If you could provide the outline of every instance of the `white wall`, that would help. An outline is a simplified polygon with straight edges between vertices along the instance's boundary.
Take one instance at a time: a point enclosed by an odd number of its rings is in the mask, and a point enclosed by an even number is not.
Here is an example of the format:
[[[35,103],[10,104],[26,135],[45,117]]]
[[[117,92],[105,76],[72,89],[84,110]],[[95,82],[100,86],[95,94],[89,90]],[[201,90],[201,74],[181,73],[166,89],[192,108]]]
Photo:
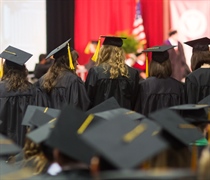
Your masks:
[[[33,71],[35,66],[36,62],[38,62],[38,58],[41,53],[46,53],[46,0],[0,0],[0,52],[2,52],[6,47],[10,45],[18,48],[33,54],[32,58],[26,63],[27,68],[31,71]]]

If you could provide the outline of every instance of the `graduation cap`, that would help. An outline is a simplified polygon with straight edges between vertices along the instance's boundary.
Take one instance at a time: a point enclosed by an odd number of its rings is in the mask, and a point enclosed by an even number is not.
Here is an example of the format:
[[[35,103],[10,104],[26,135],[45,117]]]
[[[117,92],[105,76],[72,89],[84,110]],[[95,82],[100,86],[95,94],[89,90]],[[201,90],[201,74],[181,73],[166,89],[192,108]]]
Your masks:
[[[96,51],[92,58],[92,60],[96,62],[96,60],[97,60],[100,47],[101,38],[104,38],[103,45],[110,45],[120,47],[122,47],[123,43],[123,39],[128,39],[125,37],[109,36],[106,36],[102,35],[99,37],[98,43],[96,49]]]
[[[202,38],[190,41],[184,42],[186,44],[192,47],[193,48],[193,52],[200,51],[209,51],[210,39],[206,37],[204,37]]]
[[[28,105],[27,109],[26,110],[25,114],[22,121],[22,125],[26,126],[30,126],[31,124],[29,122],[31,119],[36,110],[39,110],[49,115],[54,118],[57,118],[59,116],[60,112],[60,110],[46,107],[42,107],[38,106]]]
[[[210,121],[208,121],[208,117],[207,110],[210,106],[210,105],[206,104],[186,104],[182,105],[170,107],[170,109],[178,111],[181,115],[183,117],[189,122],[195,124],[206,123],[210,123]]]
[[[162,63],[167,60],[169,59],[169,55],[168,50],[173,48],[176,46],[169,45],[166,45],[162,46],[155,46],[142,51],[143,52],[152,52],[152,60],[156,61],[157,62]]]
[[[55,49],[48,54],[46,58],[47,59],[53,55],[55,59],[56,59],[64,55],[68,54],[69,61],[69,65],[70,69],[75,69],[73,63],[72,57],[71,55],[71,51],[74,49],[70,49],[70,47],[69,43],[71,39],[72,38],[70,38]]]
[[[88,129],[80,137],[93,148],[97,153],[101,157],[106,160],[114,166],[119,169],[127,169],[136,167],[142,163],[149,158],[155,155],[168,147],[168,143],[165,140],[155,134],[161,130],[160,126],[153,122],[147,119],[142,120],[140,124],[138,121],[131,121],[125,115],[121,115],[116,117],[114,121],[103,121]]]
[[[36,127],[39,127],[45,124],[46,124],[50,121],[54,119],[57,119],[48,114],[43,112],[43,111],[36,109],[31,118],[29,122],[30,124]]]
[[[210,95],[207,96],[198,102],[198,104],[206,104],[210,105]]]
[[[90,114],[101,112],[111,110],[118,108],[120,108],[120,106],[117,101],[114,97],[112,97],[95,106],[91,109],[88,110],[87,113]]]
[[[0,156],[15,154],[20,152],[21,150],[22,149],[11,140],[5,136],[1,134],[0,135]]]
[[[95,176],[96,179],[105,180],[173,180],[190,179],[194,179],[196,178],[196,174],[189,169],[152,169],[150,170],[124,170],[108,171],[102,172]]]
[[[197,127],[191,124],[186,121],[180,116],[176,113],[169,109],[163,109],[150,114],[149,117],[151,118],[156,122],[160,124],[164,131],[166,132],[175,138],[184,145],[188,146],[190,143],[194,143],[197,140],[203,138],[203,136],[202,132],[197,129]],[[177,145],[173,143],[176,141],[172,141],[171,143],[176,146]]]
[[[57,120],[56,125],[53,129],[49,137],[46,142],[47,145],[53,148],[57,148],[63,153],[72,158],[80,161],[89,164],[94,152],[86,143],[79,138],[79,134],[81,134],[94,124],[100,121],[101,119],[95,117],[92,114],[88,115],[84,112],[73,107],[69,105],[70,106],[67,106],[62,110],[60,115]]]
[[[122,108],[119,108],[115,109],[102,112],[96,113],[95,112],[95,116],[97,116],[107,120],[114,120],[116,116],[121,115],[119,114],[127,116],[130,120],[139,120],[145,118],[145,116],[134,111],[129,110],[129,109]]]
[[[26,52],[11,46],[8,46],[0,55],[0,57],[6,60],[7,61],[8,61],[12,62],[21,66],[25,64],[32,56],[32,54]]]
[[[56,121],[56,119],[52,119],[52,120],[45,124],[41,126],[39,126],[39,128],[27,134],[27,138],[31,139],[31,140],[37,144],[39,144],[47,140],[51,132],[55,125]]]

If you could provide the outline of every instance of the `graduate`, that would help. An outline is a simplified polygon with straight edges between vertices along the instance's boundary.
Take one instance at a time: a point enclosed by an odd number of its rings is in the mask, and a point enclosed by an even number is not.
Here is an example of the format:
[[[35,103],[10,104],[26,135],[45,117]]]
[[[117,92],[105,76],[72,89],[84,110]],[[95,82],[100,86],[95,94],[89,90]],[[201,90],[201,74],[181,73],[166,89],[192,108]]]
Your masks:
[[[210,78],[210,49],[209,47],[210,43],[210,39],[206,37],[202,38],[186,42],[185,43],[193,48],[192,52],[191,61],[191,65],[192,73],[189,74],[186,78],[185,85],[186,91],[186,95],[187,103],[195,104],[207,96],[210,95],[210,88],[209,84]]]
[[[98,64],[97,66],[90,69],[85,83],[86,89],[89,97],[91,101],[93,107],[99,104],[108,98],[113,97],[116,99],[120,106],[129,109],[134,109],[135,102],[135,98],[137,91],[137,87],[139,79],[138,71],[130,67],[125,64],[125,56],[124,52],[122,48],[124,38],[120,37],[106,36],[100,36],[105,38],[102,46],[99,51],[97,57],[93,57],[93,59],[96,59]],[[100,46],[100,40],[99,42],[98,49]]]
[[[8,46],[0,55],[1,58],[6,59],[3,65],[3,69],[2,76],[0,83],[0,119],[3,121],[0,127],[0,132],[10,138],[16,143],[21,146],[23,146],[25,138],[26,128],[21,125],[22,119],[26,110],[27,106],[33,104],[35,100],[35,93],[32,87],[32,84],[28,82],[27,75],[28,75],[28,71],[24,64],[31,58],[31,54],[11,46]]]
[[[40,89],[37,100],[39,106],[49,107],[53,108],[60,109],[65,105],[70,104],[75,107],[79,108],[86,111],[89,107],[90,102],[86,92],[84,84],[80,78],[76,74],[76,66],[78,57],[78,53],[74,50],[70,50],[69,43],[70,39],[52,51],[46,58],[54,57],[55,61],[49,69],[47,73],[39,79],[36,85]]]
[[[172,73],[172,69],[168,51],[167,50],[171,49],[175,46],[156,46],[145,50],[142,52],[152,52],[152,60],[149,66],[149,77],[145,80],[140,82],[139,87],[135,110],[136,111],[144,115],[148,115],[150,113],[159,109],[160,109],[176,105],[183,104],[185,101],[184,85],[182,83],[171,77]]]

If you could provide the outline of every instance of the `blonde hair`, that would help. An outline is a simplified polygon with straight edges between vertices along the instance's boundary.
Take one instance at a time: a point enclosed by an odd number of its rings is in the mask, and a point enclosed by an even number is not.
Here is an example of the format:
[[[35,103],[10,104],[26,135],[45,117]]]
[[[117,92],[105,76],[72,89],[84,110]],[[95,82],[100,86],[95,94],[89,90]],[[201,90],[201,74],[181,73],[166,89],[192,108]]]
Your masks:
[[[125,54],[122,48],[120,47],[108,45],[103,45],[100,50],[99,53],[98,60],[97,58],[98,64],[98,65],[102,64],[105,71],[106,73],[109,69],[110,77],[112,79],[114,79],[118,77],[119,75],[127,77],[129,76],[128,73],[128,68],[126,64],[125,63]]]
[[[199,169],[198,172],[199,178],[198,178],[199,180],[210,179],[210,146],[208,147],[204,150],[203,149],[202,155],[200,159],[199,165]]]

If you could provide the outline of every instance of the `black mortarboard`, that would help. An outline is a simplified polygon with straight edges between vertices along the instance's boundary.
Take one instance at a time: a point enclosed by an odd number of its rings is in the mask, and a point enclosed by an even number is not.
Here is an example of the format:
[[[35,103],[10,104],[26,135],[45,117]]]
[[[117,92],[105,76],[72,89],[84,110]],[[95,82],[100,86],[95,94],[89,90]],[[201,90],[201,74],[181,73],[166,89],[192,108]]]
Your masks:
[[[39,144],[45,141],[46,141],[50,134],[52,129],[54,128],[56,121],[56,119],[54,119],[45,124],[41,126],[37,129],[36,129],[31,132],[27,134],[27,138],[31,139],[31,140],[37,144]]]
[[[67,47],[71,39],[72,38],[69,39],[63,43],[55,49],[50,52],[47,56],[46,59],[47,59],[53,55],[54,55],[54,57],[55,59],[61,56],[66,55],[68,54]]]
[[[173,48],[176,46],[167,45],[163,45],[165,46],[155,46],[142,51],[143,52],[152,52],[152,60],[156,61],[157,62],[161,63],[169,59],[169,55],[168,50]]]
[[[96,113],[95,112],[95,116],[97,116],[107,120],[111,120],[116,118],[115,117],[121,114],[124,115],[129,116],[127,117],[131,120],[138,120],[144,118],[145,118],[145,116],[134,111],[128,110],[130,109],[120,108],[116,108],[118,109],[114,109],[102,112]]]
[[[135,55],[138,57],[139,56],[144,52],[137,52]]]
[[[78,134],[82,133],[90,126],[91,126],[98,121],[100,121],[99,118],[95,118],[92,114],[88,115],[84,112],[73,107],[69,105],[70,106],[67,106],[62,110],[60,115],[57,120],[55,127],[46,142],[46,144],[53,148],[57,148],[63,153],[72,158],[89,164],[92,157],[94,153],[92,149],[85,142],[80,139]]]
[[[103,45],[110,45],[120,47],[123,45],[123,39],[126,39],[126,37],[122,37],[110,36],[102,36],[100,37],[105,38],[103,42]]]
[[[22,121],[22,125],[29,126],[30,126],[30,123],[29,122],[32,117],[34,113],[37,109],[53,117],[53,118],[57,118],[59,116],[60,112],[60,110],[56,109],[54,109],[46,107],[42,107],[38,106],[28,105],[27,109],[26,110],[25,114]]]
[[[87,111],[88,114],[92,113],[90,114],[101,112],[110,110],[118,108],[120,108],[120,106],[117,101],[114,97],[112,97],[108,99],[97,105],[91,109]]]
[[[203,136],[202,132],[197,129],[197,127],[191,124],[190,124],[186,121],[180,116],[176,113],[169,109],[163,109],[150,114],[149,117],[151,118],[156,122],[160,124],[164,131],[166,132],[178,140],[184,145],[188,146],[190,143],[194,143],[197,140],[203,138]],[[175,142],[176,144],[173,144],[174,142],[171,142],[172,146],[173,145],[179,144]]]
[[[90,128],[85,131],[80,137],[86,142],[93,148],[96,150],[97,154],[117,168],[120,169],[125,169],[137,167],[139,165],[149,158],[155,155],[168,147],[168,143],[163,139],[159,136],[155,135],[161,130],[160,126],[153,122],[147,119],[145,119],[140,122],[136,121],[131,121],[124,115],[120,115],[113,121],[107,121],[101,122]]]
[[[192,47],[193,48],[193,52],[198,51],[209,51],[210,39],[206,37],[202,38],[186,42],[183,42],[186,44]]]
[[[180,113],[181,116],[185,118],[185,120],[189,122],[194,124],[205,123],[210,123],[210,121],[208,121],[208,117],[207,110],[210,106],[207,104],[185,104],[183,105],[182,105],[170,107],[170,109],[175,110]]]
[[[10,155],[18,153],[21,151],[21,148],[13,142],[13,141],[1,134],[0,135],[0,156],[6,155]]]
[[[198,104],[206,104],[210,105],[210,95],[207,96],[198,102]]]
[[[43,112],[44,111],[41,111],[37,109],[36,109],[29,122],[30,124],[36,127],[39,127],[47,123],[53,119],[57,119],[48,114]]]
[[[95,178],[95,179],[106,180],[181,180],[186,179],[190,180],[195,179],[196,175],[192,170],[188,169],[152,169],[150,170],[125,170],[111,171],[107,171],[99,173]]]
[[[11,46],[8,46],[0,55],[0,57],[6,60],[22,66],[23,65],[31,58],[32,54],[26,52]]]

